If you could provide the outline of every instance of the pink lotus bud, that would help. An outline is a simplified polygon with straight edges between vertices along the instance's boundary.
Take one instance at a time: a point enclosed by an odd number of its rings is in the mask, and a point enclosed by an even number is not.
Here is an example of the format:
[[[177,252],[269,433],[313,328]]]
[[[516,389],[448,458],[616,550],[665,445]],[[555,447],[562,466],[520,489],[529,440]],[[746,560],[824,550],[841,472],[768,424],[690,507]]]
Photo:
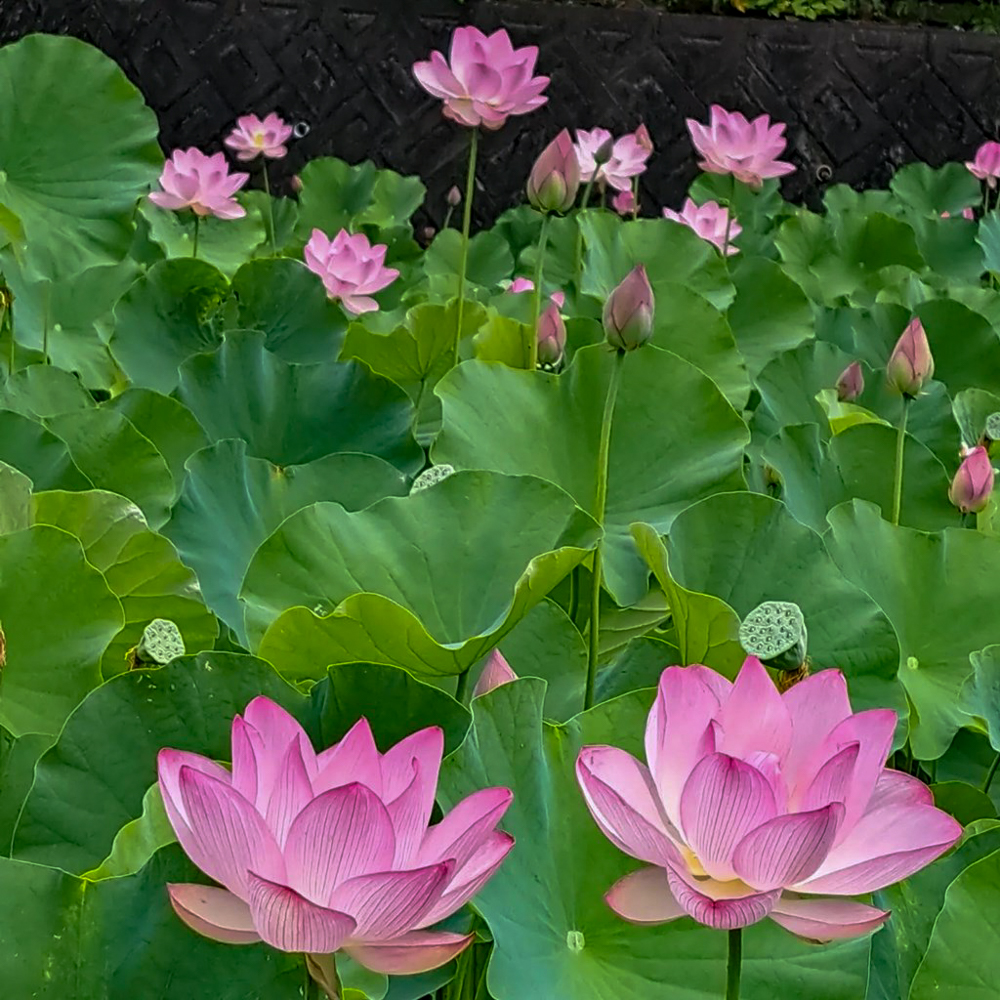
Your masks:
[[[288,184],[295,193],[300,193],[303,188],[303,183],[300,176],[297,174],[292,176]]]
[[[615,143],[613,136],[609,133],[606,139],[597,146],[593,153],[593,159],[598,167],[610,161],[613,155]]]
[[[517,676],[498,649],[494,649],[485,665],[473,692],[473,697],[479,697],[505,684],[518,680]]]
[[[608,343],[620,350],[636,350],[652,338],[655,301],[644,265],[638,264],[611,293],[606,302],[603,313],[603,325]]]
[[[864,375],[859,361],[854,361],[842,372],[837,381],[836,386],[838,398],[841,402],[854,402],[864,390]]]
[[[452,186],[447,193],[446,198],[447,204],[453,208],[458,206],[462,200],[462,195],[460,189],[456,186]]]
[[[580,183],[580,168],[570,134],[565,128],[546,148],[535,162],[527,183],[527,194],[532,207],[541,212],[567,211],[575,202]]]
[[[908,325],[897,342],[887,364],[887,381],[889,386],[908,398],[915,398],[934,372],[934,362],[924,328],[919,318],[914,318]]]
[[[612,200],[612,208],[622,216],[634,214],[639,208],[634,193],[630,190],[618,192]]]
[[[565,349],[567,335],[566,328],[557,303],[552,301],[539,318],[537,330],[538,346],[538,361],[554,366],[561,360]]]
[[[994,473],[987,450],[980,445],[967,451],[963,460],[949,488],[949,500],[964,513],[978,512],[984,509],[989,501],[994,485]]]
[[[532,279],[518,275],[511,283],[508,288],[508,291],[514,294],[518,294],[534,291],[534,283]]]

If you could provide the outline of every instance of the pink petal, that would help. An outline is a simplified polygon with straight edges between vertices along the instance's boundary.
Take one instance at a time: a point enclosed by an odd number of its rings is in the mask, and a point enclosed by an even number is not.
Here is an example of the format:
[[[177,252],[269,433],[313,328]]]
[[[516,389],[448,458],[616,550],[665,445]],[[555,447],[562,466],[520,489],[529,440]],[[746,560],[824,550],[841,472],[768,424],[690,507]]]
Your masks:
[[[255,929],[249,907],[238,897],[226,890],[215,887],[193,884],[168,884],[167,889],[173,908],[182,921],[198,933],[213,940],[231,944],[244,944],[253,943],[261,940]]]
[[[268,827],[272,830],[279,845],[283,846],[292,822],[313,798],[313,790],[302,754],[300,742],[295,739],[288,747],[276,776],[274,788],[267,806],[265,817]]]
[[[475,934],[461,935],[443,931],[412,931],[389,943],[380,945],[350,944],[344,950],[356,961],[373,972],[391,975],[413,975],[436,969],[452,960],[474,940]]]
[[[418,762],[429,789],[425,803],[428,815],[433,807],[435,790],[438,782],[438,775],[444,751],[444,733],[440,727],[435,726],[420,730],[402,740],[387,751],[380,761],[383,801],[390,803],[409,786],[413,775],[412,762]]]
[[[289,884],[311,899],[329,901],[337,886],[358,875],[388,870],[391,866],[395,851],[394,834],[391,821],[385,807],[374,792],[363,785],[354,783],[323,792],[306,806],[291,825],[284,848]]]
[[[799,771],[815,750],[837,725],[852,714],[844,675],[839,670],[825,670],[805,678],[783,694],[782,699],[792,719],[791,743],[783,768],[789,787],[793,793],[797,786]]]
[[[498,687],[517,680],[517,676],[503,655],[498,649],[494,649],[490,655],[481,673],[473,690],[473,697],[480,697]]]
[[[855,769],[860,751],[860,743],[849,743],[846,747],[824,764],[820,771],[798,800],[794,795],[790,801],[797,810],[808,811],[820,808],[834,802],[846,803],[853,782]]]
[[[844,811],[843,804],[835,802],[815,811],[777,816],[753,830],[739,842],[733,857],[733,866],[739,878],[757,890],[764,891],[799,882],[813,874],[823,862],[831,847]]]
[[[880,775],[866,811],[871,812],[888,806],[907,805],[934,805],[934,800],[930,788],[923,782],[907,774],[891,769],[884,769]]]
[[[224,783],[231,783],[232,779],[230,772],[216,762],[197,754],[165,748],[159,752],[157,759],[158,777],[161,793],[169,817],[176,832],[178,822],[186,826],[188,822],[185,806],[180,792],[179,779],[180,770],[184,767],[199,771]]]
[[[680,810],[685,838],[707,873],[714,879],[734,880],[733,856],[738,843],[752,830],[771,819],[777,814],[777,807],[771,785],[760,771],[745,762],[721,753],[714,753],[703,759],[693,771],[682,793]]]
[[[613,911],[627,921],[638,924],[661,924],[687,915],[687,911],[674,898],[666,870],[659,867],[646,867],[625,876],[613,885],[604,898]]]
[[[254,924],[263,940],[274,948],[289,952],[330,953],[338,950],[355,929],[355,921],[348,915],[315,904],[290,888],[260,877],[251,872],[249,876],[249,902]]]
[[[799,899],[781,898],[770,912],[770,918],[787,930],[808,940],[822,943],[865,935],[881,927],[891,913],[857,902],[839,899]]]
[[[459,870],[473,856],[506,812],[513,799],[513,793],[507,788],[495,787],[480,790],[467,797],[450,810],[439,823],[428,830],[416,858],[416,863],[420,865],[433,864],[450,858],[455,860]]]
[[[440,52],[433,52],[430,60],[417,62],[412,66],[412,71],[419,84],[429,93],[433,96],[442,99],[458,96],[464,92],[462,86],[454,76]]]
[[[350,295],[343,295],[341,298],[341,303],[344,309],[349,313],[355,315],[360,315],[369,312],[378,311],[379,306],[376,300],[368,296]]]
[[[264,696],[259,696],[249,703],[243,714],[244,721],[249,728],[246,732],[257,762],[257,806],[264,813],[281,770],[288,747],[295,741],[301,746],[304,760],[307,748],[311,753],[311,743],[301,725],[283,708]]]
[[[780,889],[769,892],[738,895],[747,891],[740,882],[720,882],[710,879],[694,879],[683,865],[667,865],[667,876],[670,889],[677,903],[698,922],[717,929],[734,929],[758,922],[768,915],[780,895]]]
[[[238,714],[233,720],[231,731],[232,783],[235,790],[251,803],[257,803],[257,763],[248,724]]]
[[[427,831],[434,800],[434,789],[423,776],[421,764],[417,759],[410,764],[412,776],[409,787],[386,806],[395,834],[395,852],[393,864],[396,869],[408,867]],[[428,789],[430,801],[428,806]]]
[[[750,656],[745,660],[729,697],[722,705],[718,717],[723,732],[722,739],[717,748],[721,752],[732,756],[744,758],[754,751],[774,753],[780,760],[784,759],[791,745],[792,725],[789,711],[770,676],[757,658]]]
[[[353,783],[363,784],[378,795],[382,794],[382,769],[379,755],[368,721],[363,717],[351,729],[338,744],[321,753],[317,758],[318,773],[313,782],[316,793]]]

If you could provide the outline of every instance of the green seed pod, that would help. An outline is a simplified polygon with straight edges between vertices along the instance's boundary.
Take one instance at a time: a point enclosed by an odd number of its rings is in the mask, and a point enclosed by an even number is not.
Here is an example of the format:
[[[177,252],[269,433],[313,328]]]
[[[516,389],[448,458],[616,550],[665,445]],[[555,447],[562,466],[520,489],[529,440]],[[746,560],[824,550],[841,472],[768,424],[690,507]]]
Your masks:
[[[452,475],[455,471],[454,467],[448,464],[432,466],[417,476],[412,485],[410,491],[411,495],[415,493],[428,488],[442,481]]]
[[[144,630],[143,635],[135,651],[136,665],[164,665],[185,654],[186,650],[184,640],[176,624],[171,621],[163,619],[155,619],[148,624]]]
[[[794,602],[763,602],[745,617],[739,629],[739,640],[744,650],[750,655],[758,657],[763,663],[782,671],[795,671],[801,668],[806,659],[807,649],[807,631],[804,617],[800,608]]]
[[[1000,412],[990,414],[986,419],[985,424],[985,437],[990,441],[1000,441]]]

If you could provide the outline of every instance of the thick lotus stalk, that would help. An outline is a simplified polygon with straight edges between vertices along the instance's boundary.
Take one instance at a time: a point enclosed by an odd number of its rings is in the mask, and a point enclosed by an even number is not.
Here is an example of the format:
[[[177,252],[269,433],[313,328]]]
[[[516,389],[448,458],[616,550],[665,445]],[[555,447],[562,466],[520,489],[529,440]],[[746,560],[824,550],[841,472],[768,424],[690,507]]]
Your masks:
[[[837,398],[842,402],[853,402],[858,399],[864,389],[865,384],[863,371],[859,361],[853,361],[843,371],[836,382]]]
[[[781,671],[794,674],[802,671],[807,661],[808,634],[803,613],[797,604],[790,602],[769,601],[761,604],[750,612],[744,619],[739,630],[739,640],[746,653]]]
[[[529,175],[526,188],[528,200],[535,209],[541,212],[566,212],[575,203],[580,184],[580,168],[569,132],[564,128],[543,151],[535,162]]]
[[[607,341],[612,346],[621,351],[630,351],[641,347],[652,338],[655,300],[644,266],[639,263],[611,293],[606,302],[603,313],[603,324]]]
[[[963,514],[980,512],[988,506],[994,486],[994,471],[986,448],[981,445],[965,451],[963,460],[949,488],[949,499]]]
[[[164,619],[154,619],[145,628],[140,641],[135,650],[136,665],[165,665],[180,657],[185,655],[186,649],[183,637],[178,627],[174,622]]]
[[[518,677],[500,651],[495,649],[490,655],[476,684],[473,691],[473,697],[479,697],[491,691],[500,686],[516,681]]]
[[[433,486],[454,474],[455,470],[453,466],[445,463],[444,464],[432,466],[425,470],[416,477],[411,486],[410,491],[411,495]]]

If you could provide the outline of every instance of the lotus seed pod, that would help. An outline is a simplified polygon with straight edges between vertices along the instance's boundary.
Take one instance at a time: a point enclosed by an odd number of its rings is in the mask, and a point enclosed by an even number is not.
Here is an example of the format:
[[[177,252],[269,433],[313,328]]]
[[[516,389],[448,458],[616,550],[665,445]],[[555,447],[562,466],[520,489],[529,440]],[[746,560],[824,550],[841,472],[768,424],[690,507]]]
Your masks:
[[[986,419],[985,426],[985,437],[990,441],[1000,441],[1000,412],[990,414]]]
[[[148,624],[144,630],[142,638],[135,651],[136,666],[151,664],[164,665],[185,654],[186,650],[184,640],[176,624],[171,621],[163,619],[155,619]]]
[[[410,491],[411,495],[415,493],[428,488],[442,481],[452,475],[455,471],[454,467],[448,464],[442,464],[440,465],[432,466],[417,476],[412,485]]]
[[[782,671],[799,671],[807,659],[807,631],[804,617],[800,608],[794,602],[763,602],[745,617],[739,629],[739,640],[744,650],[764,663]]]

